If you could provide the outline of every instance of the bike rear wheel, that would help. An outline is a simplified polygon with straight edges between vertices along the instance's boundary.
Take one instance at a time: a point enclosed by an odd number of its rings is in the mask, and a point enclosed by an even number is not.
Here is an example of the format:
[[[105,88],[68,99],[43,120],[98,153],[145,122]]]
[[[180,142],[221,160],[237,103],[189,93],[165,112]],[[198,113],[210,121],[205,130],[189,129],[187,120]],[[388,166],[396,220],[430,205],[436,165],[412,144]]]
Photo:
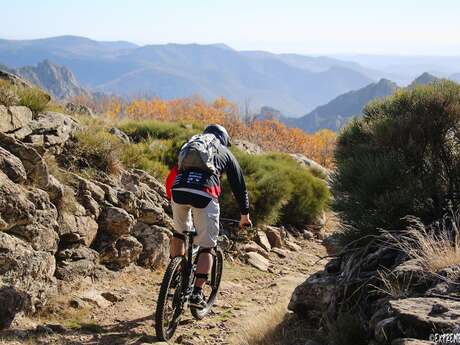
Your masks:
[[[215,302],[219,289],[223,271],[224,259],[224,253],[220,248],[216,248],[216,255],[214,259],[213,266],[211,272],[210,278],[203,288],[203,291],[206,297],[207,306],[203,309],[198,309],[191,306],[191,312],[194,318],[200,320],[204,318],[210,311]]]
[[[171,339],[174,334],[179,323],[182,312],[183,304],[183,291],[185,286],[186,272],[186,259],[183,257],[177,257],[172,259],[167,268],[161,286],[156,308],[155,319],[155,326],[157,338],[164,341]]]

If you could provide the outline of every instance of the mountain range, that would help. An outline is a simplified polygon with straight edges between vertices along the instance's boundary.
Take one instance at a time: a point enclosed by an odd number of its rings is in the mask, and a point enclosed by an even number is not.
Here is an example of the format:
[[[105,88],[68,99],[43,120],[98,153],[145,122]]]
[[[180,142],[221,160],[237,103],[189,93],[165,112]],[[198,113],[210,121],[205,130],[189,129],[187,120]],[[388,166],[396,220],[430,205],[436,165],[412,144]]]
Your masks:
[[[299,118],[292,118],[281,116],[281,113],[273,109],[262,111],[260,117],[265,118],[276,118],[290,127],[296,127],[308,132],[315,132],[320,129],[328,129],[336,131],[341,128],[355,116],[361,115],[364,108],[370,101],[386,97],[394,93],[398,88],[398,84],[386,79],[381,79],[379,82],[370,84],[360,89],[345,93],[335,98],[326,104],[319,106],[309,113]],[[425,72],[410,83],[409,89],[418,85],[425,85],[440,80],[437,77]]]
[[[356,63],[325,57],[313,57],[291,54],[276,54],[254,51],[238,51],[222,44],[201,45],[197,44],[173,44],[138,46],[129,42],[102,42],[74,36],[63,36],[53,38],[30,40],[0,40],[0,63],[14,69],[39,63],[45,59],[64,66],[73,72],[82,85],[89,90],[115,94],[126,97],[157,96],[166,99],[189,96],[197,94],[207,99],[223,96],[239,103],[248,105],[254,110],[266,105],[279,109],[286,115],[296,115],[304,113],[347,91],[365,86],[374,80],[374,73]]]

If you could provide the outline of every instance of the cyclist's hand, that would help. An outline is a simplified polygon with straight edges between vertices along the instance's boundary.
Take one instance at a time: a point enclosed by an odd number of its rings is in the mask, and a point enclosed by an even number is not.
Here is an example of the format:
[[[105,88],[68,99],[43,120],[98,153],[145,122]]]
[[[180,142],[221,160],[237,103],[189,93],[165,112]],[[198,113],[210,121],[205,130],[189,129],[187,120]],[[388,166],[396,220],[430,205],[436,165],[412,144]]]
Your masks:
[[[245,215],[241,215],[240,222],[240,228],[247,227],[247,226],[251,227],[252,226],[252,222],[249,216],[249,214]]]

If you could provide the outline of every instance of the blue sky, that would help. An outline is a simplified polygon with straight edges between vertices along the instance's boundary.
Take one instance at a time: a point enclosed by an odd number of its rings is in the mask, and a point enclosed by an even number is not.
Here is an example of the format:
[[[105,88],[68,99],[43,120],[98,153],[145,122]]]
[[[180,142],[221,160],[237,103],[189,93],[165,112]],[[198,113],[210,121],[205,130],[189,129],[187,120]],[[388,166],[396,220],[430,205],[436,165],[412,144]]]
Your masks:
[[[78,0],[0,0],[2,11],[2,20],[0,24],[0,38],[23,39],[47,37],[68,34],[84,36],[99,40],[126,40],[141,44],[168,43],[211,43],[222,42],[241,50],[267,50],[275,52],[289,52],[313,54],[353,54],[360,53],[383,54],[450,55],[460,55],[460,0],[391,0],[379,1],[367,0],[234,0],[228,1],[194,0]]]

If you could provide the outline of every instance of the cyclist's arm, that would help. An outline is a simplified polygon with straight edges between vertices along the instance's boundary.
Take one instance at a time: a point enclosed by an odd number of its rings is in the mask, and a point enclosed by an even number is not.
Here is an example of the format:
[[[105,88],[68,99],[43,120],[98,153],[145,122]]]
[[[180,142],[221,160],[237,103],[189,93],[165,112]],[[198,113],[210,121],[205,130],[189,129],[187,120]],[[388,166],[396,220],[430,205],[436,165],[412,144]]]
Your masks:
[[[241,214],[246,216],[249,212],[249,199],[244,178],[243,173],[240,166],[238,162],[234,156],[228,149],[228,158],[226,170],[229,183],[233,193],[239,206]]]

